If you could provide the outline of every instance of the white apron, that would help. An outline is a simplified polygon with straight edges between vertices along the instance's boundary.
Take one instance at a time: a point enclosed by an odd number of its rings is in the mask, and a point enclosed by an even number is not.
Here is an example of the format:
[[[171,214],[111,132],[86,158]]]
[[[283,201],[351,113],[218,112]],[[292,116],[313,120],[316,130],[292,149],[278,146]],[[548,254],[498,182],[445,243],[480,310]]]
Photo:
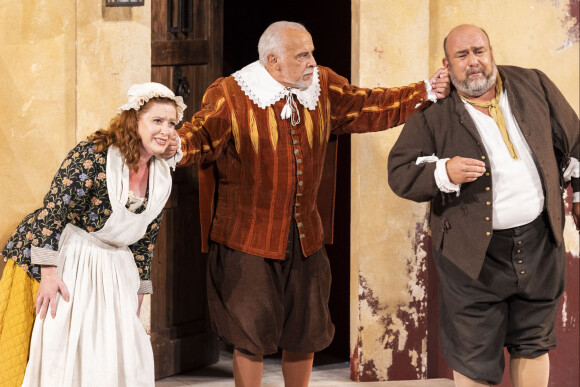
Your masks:
[[[143,237],[148,226],[162,210],[169,196],[171,188],[171,177],[169,168],[163,160],[151,158],[149,177],[149,196],[147,208],[140,214],[133,214],[125,208],[129,189],[129,169],[122,161],[121,154],[115,146],[108,149],[106,170],[108,193],[113,212],[103,227],[98,232],[89,233],[71,224],[66,225],[59,242],[59,261],[57,271],[67,287],[71,301],[66,302],[59,296],[56,318],[51,318],[49,310],[45,319],[36,318],[32,334],[30,354],[24,379],[23,386],[38,387],[126,387],[155,386],[152,348],[148,337],[136,314],[138,303],[139,274],[132,254],[128,247]]]

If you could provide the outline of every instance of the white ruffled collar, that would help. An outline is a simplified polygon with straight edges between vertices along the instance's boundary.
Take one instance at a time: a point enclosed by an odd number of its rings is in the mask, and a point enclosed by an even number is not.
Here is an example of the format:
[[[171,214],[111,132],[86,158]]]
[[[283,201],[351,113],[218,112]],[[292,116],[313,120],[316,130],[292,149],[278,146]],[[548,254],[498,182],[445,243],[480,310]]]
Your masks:
[[[259,107],[263,109],[274,104],[279,100],[287,96],[288,92],[286,88],[272,77],[260,62],[256,61],[246,66],[232,75],[245,94]],[[313,76],[312,83],[306,90],[294,89],[290,89],[292,93],[296,96],[299,102],[310,110],[315,110],[320,94],[320,86],[319,81],[318,68],[315,66]]]

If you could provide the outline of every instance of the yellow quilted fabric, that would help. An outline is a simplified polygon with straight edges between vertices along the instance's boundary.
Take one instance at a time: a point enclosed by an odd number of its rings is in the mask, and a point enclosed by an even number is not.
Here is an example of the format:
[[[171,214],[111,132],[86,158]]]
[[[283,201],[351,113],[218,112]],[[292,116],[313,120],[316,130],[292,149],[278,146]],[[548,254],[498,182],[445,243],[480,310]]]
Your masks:
[[[9,258],[0,281],[0,387],[21,387],[28,358],[31,334],[35,316],[35,309],[34,304],[39,285],[40,284],[33,279],[21,268]]]

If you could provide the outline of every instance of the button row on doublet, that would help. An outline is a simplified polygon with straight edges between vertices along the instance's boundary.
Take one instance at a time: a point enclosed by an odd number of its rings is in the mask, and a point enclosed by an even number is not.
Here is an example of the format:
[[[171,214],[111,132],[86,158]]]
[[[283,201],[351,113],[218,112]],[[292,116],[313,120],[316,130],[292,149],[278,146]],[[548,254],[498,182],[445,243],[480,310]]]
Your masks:
[[[303,174],[302,170],[297,169],[296,172],[297,177],[300,178]],[[292,151],[296,156],[300,155],[300,150],[296,148]],[[299,140],[294,138],[291,143],[294,145],[299,145]],[[301,165],[303,161],[301,158],[296,158],[296,164]],[[299,199],[304,195],[300,192],[296,192],[296,197]],[[303,222],[297,222],[297,226],[299,229],[303,228]],[[297,184],[301,188],[305,183],[300,179]],[[302,239],[306,237],[306,234],[300,233],[298,238]],[[301,203],[297,202],[294,205],[297,210],[301,205]],[[294,217],[298,218],[301,216],[301,212],[296,212]],[[291,135],[295,135],[297,131],[293,129],[290,132]]]

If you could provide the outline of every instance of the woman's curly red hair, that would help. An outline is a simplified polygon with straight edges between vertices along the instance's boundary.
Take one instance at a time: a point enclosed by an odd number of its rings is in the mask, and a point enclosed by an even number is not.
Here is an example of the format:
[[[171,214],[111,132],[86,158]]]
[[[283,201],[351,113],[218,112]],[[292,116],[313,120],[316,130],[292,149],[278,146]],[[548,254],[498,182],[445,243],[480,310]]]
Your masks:
[[[155,97],[146,102],[138,111],[132,109],[123,111],[111,120],[107,129],[99,129],[88,137],[88,141],[93,141],[95,144],[94,152],[100,152],[112,145],[117,146],[122,154],[123,160],[135,173],[138,169],[137,165],[140,159],[140,152],[141,138],[138,132],[138,123],[139,117],[149,109],[153,103],[158,103],[171,104],[177,108],[176,102],[169,98]]]

